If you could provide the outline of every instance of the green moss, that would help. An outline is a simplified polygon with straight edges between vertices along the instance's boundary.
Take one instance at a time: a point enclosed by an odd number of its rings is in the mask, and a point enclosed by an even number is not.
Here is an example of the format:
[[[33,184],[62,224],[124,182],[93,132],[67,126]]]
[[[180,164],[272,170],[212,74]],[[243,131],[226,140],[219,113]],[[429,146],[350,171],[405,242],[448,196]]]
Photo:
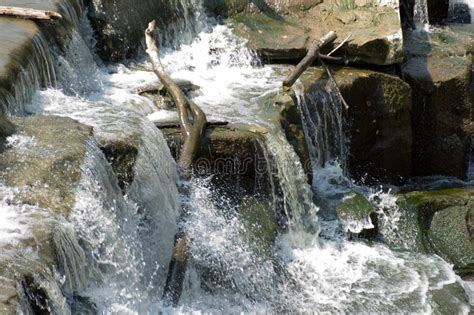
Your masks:
[[[435,250],[439,255],[452,262],[461,273],[467,273],[472,274],[474,270],[474,246],[466,222],[468,216],[468,212],[473,211],[474,203],[471,203],[467,206],[456,206],[448,208],[438,212],[434,215],[430,230],[428,234]]]
[[[345,221],[358,221],[362,220],[368,216],[376,209],[362,194],[358,193],[353,193],[348,196],[337,206],[336,211],[339,218]]]
[[[245,197],[242,201],[239,211],[240,218],[245,230],[244,233],[244,237],[259,255],[269,255],[271,251],[271,248],[278,232],[278,227],[275,215],[270,203],[261,201],[254,197]]]
[[[462,205],[467,204],[468,200],[473,197],[472,196],[474,192],[474,188],[451,188],[453,189],[448,189],[433,191],[419,191],[407,193],[402,195],[407,205],[413,206],[418,209],[427,208],[433,212],[452,206],[458,205]]]

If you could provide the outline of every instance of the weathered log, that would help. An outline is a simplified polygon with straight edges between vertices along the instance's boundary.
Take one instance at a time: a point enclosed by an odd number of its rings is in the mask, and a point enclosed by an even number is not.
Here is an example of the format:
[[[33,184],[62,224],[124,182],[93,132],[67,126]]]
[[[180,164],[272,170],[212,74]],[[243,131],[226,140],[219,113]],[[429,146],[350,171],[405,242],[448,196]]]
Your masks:
[[[39,20],[49,22],[53,22],[57,20],[62,18],[62,16],[59,12],[45,10],[41,10],[26,8],[6,6],[0,6],[0,15],[13,16],[19,18],[35,20]]]
[[[145,32],[147,50],[146,51],[151,61],[155,73],[160,81],[166,89],[168,94],[172,97],[178,109],[179,124],[183,138],[183,143],[178,163],[178,170],[182,181],[179,190],[180,194],[185,197],[190,197],[190,193],[189,180],[192,174],[192,166],[200,147],[201,141],[207,121],[205,113],[193,102],[186,97],[179,86],[166,72],[159,57],[159,52],[156,42],[156,22],[152,20],[149,24]],[[171,261],[169,266],[167,279],[163,295],[164,304],[178,305],[183,286],[184,276],[186,271],[189,252],[188,243],[185,232],[180,230],[175,237],[175,245]],[[181,220],[188,215],[190,205],[186,202],[182,202]]]
[[[164,122],[156,121],[154,123],[157,128],[177,128],[179,127],[179,123],[177,122],[168,121]],[[226,121],[208,121],[206,124],[206,128],[210,127],[225,126],[226,126],[230,123]]]
[[[332,31],[327,34],[321,39],[317,39],[313,41],[308,49],[308,53],[295,68],[291,74],[283,81],[283,86],[288,88],[292,86],[300,76],[315,60],[318,56],[320,49],[326,46],[334,41],[337,37],[335,32]]]
[[[164,290],[164,296],[163,296],[165,303],[172,302],[175,306],[180,299],[183,287],[185,272],[187,265],[189,254],[189,246],[187,238],[185,232],[179,232],[175,237],[175,243],[167,277],[166,284]]]
[[[178,109],[179,121],[180,126],[183,136],[184,141],[178,163],[180,173],[186,178],[190,177],[192,171],[191,167],[199,148],[204,129],[206,122],[206,116],[202,110],[194,103],[188,100],[180,88],[165,71],[160,59],[155,37],[156,31],[156,21],[151,21],[145,32],[147,49],[146,51],[151,61],[155,73],[175,102]],[[191,113],[192,121],[190,117]]]

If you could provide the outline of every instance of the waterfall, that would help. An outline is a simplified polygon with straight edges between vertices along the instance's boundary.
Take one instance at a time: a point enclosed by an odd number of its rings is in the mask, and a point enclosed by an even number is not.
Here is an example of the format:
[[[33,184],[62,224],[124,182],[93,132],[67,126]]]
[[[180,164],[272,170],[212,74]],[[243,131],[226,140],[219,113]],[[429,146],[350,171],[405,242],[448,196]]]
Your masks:
[[[282,130],[278,129],[273,133],[271,132],[267,134],[265,145],[266,151],[271,155],[271,159],[267,157],[267,164],[276,163],[276,172],[281,191],[283,195],[285,216],[289,219],[289,228],[292,233],[300,233],[307,231],[313,234],[317,234],[319,230],[317,215],[318,209],[314,204],[312,199],[313,195],[310,187],[307,182],[307,177],[297,155],[294,150],[288,142]],[[272,168],[269,164],[267,167]]]
[[[42,34],[38,32],[32,39],[32,46],[29,58],[23,66],[21,64],[13,65],[13,67],[20,67],[20,72],[18,73],[16,81],[12,87],[8,89],[4,89],[0,88],[0,104],[4,105],[2,112],[9,114],[20,115],[24,115],[24,105],[28,103],[31,99],[32,94],[37,90],[41,88],[55,86],[56,82],[56,76],[48,44]]]
[[[303,126],[304,126],[311,157],[315,163],[315,167],[321,167],[333,160],[337,160],[344,172],[346,171],[348,149],[346,137],[344,130],[345,124],[343,112],[343,105],[340,100],[333,83],[329,79],[324,86],[319,89],[315,89],[303,94],[299,89],[297,93],[298,103],[302,114]]]
[[[451,266],[438,257],[416,253],[392,251],[384,244],[347,241],[338,221],[318,215],[318,208],[312,200],[338,198],[355,188],[346,173],[347,142],[344,132],[342,107],[330,86],[313,93],[299,95],[299,105],[304,115],[305,132],[313,163],[315,179],[311,188],[297,156],[279,126],[275,126],[276,109],[267,103],[279,89],[285,68],[260,65],[255,55],[225,25],[210,25],[192,42],[174,51],[163,51],[163,62],[174,78],[186,78],[201,88],[190,96],[210,117],[234,123],[264,135],[260,145],[264,150],[266,171],[270,172],[272,190],[268,196],[244,196],[235,191],[233,196],[217,193],[211,178],[194,178],[191,183],[190,212],[182,224],[190,239],[190,257],[180,304],[175,308],[164,308],[161,298],[179,216],[180,200],[176,167],[162,133],[145,116],[156,111],[156,106],[150,100],[135,94],[132,88],[156,80],[152,72],[140,70],[132,70],[122,65],[98,65],[82,34],[73,33],[66,51],[55,56],[58,87],[39,91],[25,107],[27,114],[67,116],[93,127],[95,139],[89,139],[73,210],[69,219],[50,217],[50,211],[31,206],[13,204],[9,198],[4,199],[6,211],[0,212],[0,219],[7,218],[12,228],[0,226],[0,231],[8,230],[8,237],[15,237],[31,228],[30,223],[43,215],[45,220],[58,220],[53,232],[58,264],[57,270],[18,283],[25,312],[35,312],[27,302],[31,296],[51,302],[51,310],[60,314],[91,312],[137,314],[166,312],[213,313],[269,312],[374,313],[429,313],[437,310],[431,293],[457,281]],[[247,197],[253,198],[274,217],[282,210],[288,221],[261,250],[249,237],[250,229],[241,213],[242,201]],[[113,157],[104,155],[108,148],[121,145],[135,152],[132,170],[120,179],[126,181],[120,185],[113,167]],[[181,1],[171,7],[182,17],[192,17],[195,3]],[[38,285],[47,289],[48,300],[34,290]],[[149,63],[137,61],[136,68],[150,69]],[[191,19],[184,18],[184,25],[197,26]],[[455,300],[461,311],[466,311],[462,302]],[[89,26],[82,25],[84,31],[89,32]],[[93,1],[98,8],[103,2]],[[175,31],[167,30],[172,38]]]
[[[415,0],[414,11],[414,21],[417,26],[421,26],[428,25],[429,23],[429,18],[428,11],[427,0]]]
[[[340,100],[333,83],[329,80],[308,92],[303,92],[301,87],[297,87],[296,91],[299,108],[302,114],[302,119],[305,136],[312,163],[313,177],[312,187],[317,196],[319,196],[319,201],[323,207],[321,214],[324,216],[334,217],[333,213],[327,211],[327,208],[333,208],[340,200],[344,195],[350,192],[354,185],[348,177],[347,171],[348,141],[346,133],[346,123],[343,111],[343,105]]]

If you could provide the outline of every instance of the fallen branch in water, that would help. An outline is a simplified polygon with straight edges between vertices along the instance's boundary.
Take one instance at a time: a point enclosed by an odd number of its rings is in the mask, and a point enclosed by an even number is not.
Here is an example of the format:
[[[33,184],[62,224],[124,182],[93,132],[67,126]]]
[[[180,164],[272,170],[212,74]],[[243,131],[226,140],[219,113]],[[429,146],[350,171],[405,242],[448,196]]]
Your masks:
[[[166,72],[159,57],[159,52],[156,42],[156,21],[151,21],[145,31],[147,51],[146,51],[152,64],[154,72],[169,94],[173,99],[178,109],[179,125],[182,133],[183,143],[178,162],[178,170],[182,182],[180,186],[180,194],[186,198],[190,195],[188,181],[191,177],[193,163],[200,147],[201,141],[207,122],[206,116],[202,110],[193,102],[186,97],[180,87]],[[168,271],[168,274],[163,295],[164,303],[168,304],[177,305],[181,296],[189,252],[189,247],[187,238],[185,232],[179,231],[175,237],[175,241],[174,248]],[[182,208],[181,219],[189,213],[189,204],[183,201]]]
[[[288,88],[292,86],[297,80],[300,76],[314,61],[318,56],[320,49],[326,46],[334,41],[337,37],[335,32],[331,31],[322,38],[320,39],[314,40],[308,49],[308,53],[300,62],[295,68],[291,74],[283,81],[283,86]]]
[[[147,49],[146,51],[151,61],[155,73],[159,79],[175,102],[178,109],[179,122],[183,137],[183,144],[178,164],[180,173],[189,180],[192,169],[192,164],[197,154],[207,120],[203,111],[193,102],[186,98],[178,84],[166,73],[159,57],[159,51],[157,46],[155,37],[156,31],[156,22],[152,20],[149,24],[145,32]]]
[[[322,66],[325,70],[327,73],[329,78],[333,83],[337,94],[346,111],[349,109],[349,105],[348,105],[339,89],[335,80],[331,72],[331,71],[326,65],[320,57],[320,60],[319,60]]]
[[[39,20],[49,22],[54,22],[54,21],[62,18],[62,16],[59,12],[45,10],[41,10],[26,8],[16,7],[4,6],[0,6],[0,15],[11,16],[19,18],[35,20]]]

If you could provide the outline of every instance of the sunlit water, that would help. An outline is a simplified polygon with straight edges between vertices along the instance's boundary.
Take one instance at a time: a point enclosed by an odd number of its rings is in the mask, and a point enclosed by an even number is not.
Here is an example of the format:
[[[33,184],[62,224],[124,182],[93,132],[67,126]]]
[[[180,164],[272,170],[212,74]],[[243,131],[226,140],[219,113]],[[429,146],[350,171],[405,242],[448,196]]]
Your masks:
[[[147,172],[134,181],[139,187],[130,191],[125,200],[120,199],[119,212],[113,213],[115,206],[108,203],[105,195],[90,195],[99,181],[113,186],[112,193],[117,194],[116,182],[109,183],[108,169],[102,170],[103,164],[89,166],[85,171],[90,182],[82,182],[73,219],[78,233],[87,245],[92,260],[104,265],[101,270],[105,275],[100,284],[88,285],[79,294],[92,299],[101,312],[132,314],[158,311],[214,313],[315,311],[322,312],[357,313],[365,312],[430,313],[437,309],[431,298],[432,291],[457,281],[451,266],[436,256],[390,250],[386,245],[347,241],[345,233],[337,220],[321,221],[317,217],[318,208],[313,202],[313,192],[322,199],[331,199],[353,189],[359,189],[367,195],[377,194],[388,203],[395,197],[362,187],[356,188],[344,174],[344,169],[332,159],[318,165],[312,188],[306,184],[306,176],[292,148],[272,121],[276,112],[268,100],[277,93],[286,70],[282,67],[261,66],[256,55],[247,50],[244,43],[223,25],[210,26],[191,43],[175,51],[163,51],[162,60],[173,78],[189,80],[200,88],[193,95],[195,102],[202,107],[210,119],[263,127],[268,131],[266,144],[276,163],[288,211],[295,214],[288,232],[278,235],[270,256],[258,255],[242,236],[245,228],[234,210],[232,203],[223,196],[215,196],[209,180],[194,180],[190,215],[183,224],[191,239],[191,256],[183,295],[177,309],[163,308],[161,301],[162,287],[166,271],[165,263],[171,252],[171,242],[177,228],[178,206],[175,162],[169,161],[165,174],[160,167],[146,162],[172,160],[162,135],[145,117],[158,111],[152,101],[135,93],[136,86],[157,81],[146,58],[127,67],[123,65],[98,66],[80,35],[76,33],[70,49],[77,52],[60,60],[63,72],[58,74],[59,88],[40,91],[26,109],[32,114],[50,114],[68,116],[94,127],[95,136],[104,141],[141,132],[143,146],[154,146],[149,155],[143,157]],[[150,182],[157,195],[153,202],[141,206],[150,211],[157,232],[145,241],[139,228],[135,229],[131,223],[141,225],[134,216],[140,206],[140,198],[146,197]],[[204,283],[203,270],[212,270],[218,274],[218,282]],[[396,229],[396,214],[387,217],[386,230]],[[13,143],[35,144],[27,139],[9,139]],[[460,302],[458,312],[467,312],[467,308]],[[0,216],[11,217],[13,212],[7,212]],[[97,166],[101,170],[97,175],[93,171]],[[322,128],[316,122],[313,128]],[[123,228],[131,233],[125,236]],[[104,224],[97,224],[98,217]]]

